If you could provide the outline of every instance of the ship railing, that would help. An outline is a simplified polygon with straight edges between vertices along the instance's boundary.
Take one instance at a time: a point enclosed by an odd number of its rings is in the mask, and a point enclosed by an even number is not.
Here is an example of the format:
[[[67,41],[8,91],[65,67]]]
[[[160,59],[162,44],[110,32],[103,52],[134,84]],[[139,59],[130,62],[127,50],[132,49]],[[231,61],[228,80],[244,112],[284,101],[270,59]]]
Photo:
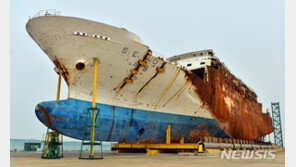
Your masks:
[[[61,12],[55,9],[45,9],[47,10],[42,10],[40,11],[31,18],[30,16],[30,19],[41,16],[59,16]]]

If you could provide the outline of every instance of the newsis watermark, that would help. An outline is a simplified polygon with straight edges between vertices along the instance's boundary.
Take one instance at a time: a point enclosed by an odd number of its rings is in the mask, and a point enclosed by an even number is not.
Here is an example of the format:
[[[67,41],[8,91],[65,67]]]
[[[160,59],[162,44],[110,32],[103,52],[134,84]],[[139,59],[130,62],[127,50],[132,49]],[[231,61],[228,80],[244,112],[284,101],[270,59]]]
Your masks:
[[[220,159],[275,159],[276,157],[275,152],[278,152],[275,150],[235,150],[225,151],[225,150],[221,152],[221,156]]]

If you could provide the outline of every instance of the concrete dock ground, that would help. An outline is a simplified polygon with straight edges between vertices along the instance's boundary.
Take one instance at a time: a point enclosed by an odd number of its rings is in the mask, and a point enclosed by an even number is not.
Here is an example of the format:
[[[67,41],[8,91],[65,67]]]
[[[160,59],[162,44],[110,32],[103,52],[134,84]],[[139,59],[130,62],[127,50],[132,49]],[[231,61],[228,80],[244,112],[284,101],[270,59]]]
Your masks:
[[[260,160],[252,159],[248,160],[238,159],[233,160],[227,159],[220,159],[220,156],[187,156],[175,154],[158,154],[151,156],[146,155],[146,153],[123,153],[117,154],[113,152],[104,153],[104,160],[78,160],[79,154],[78,152],[64,152],[64,158],[60,159],[40,159],[41,153],[39,152],[11,152],[10,157],[10,165],[13,167],[48,167],[46,166],[55,167],[82,167],[97,166],[116,167],[120,166],[127,167],[135,166],[140,167],[168,167],[179,166],[186,167],[195,166],[212,167],[223,166],[227,167],[236,166],[242,167],[249,166],[258,167],[256,166],[265,167],[272,167],[285,166],[285,152],[281,151],[276,153],[276,158],[271,160],[267,159],[258,159]]]

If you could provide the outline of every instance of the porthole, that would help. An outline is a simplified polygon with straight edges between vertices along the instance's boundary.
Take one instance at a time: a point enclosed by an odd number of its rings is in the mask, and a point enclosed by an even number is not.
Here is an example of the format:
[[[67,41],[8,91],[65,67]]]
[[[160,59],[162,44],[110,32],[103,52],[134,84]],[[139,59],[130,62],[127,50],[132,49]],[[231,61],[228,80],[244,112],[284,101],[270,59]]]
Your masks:
[[[76,69],[79,70],[83,70],[85,67],[85,63],[81,62],[78,62],[76,65]]]

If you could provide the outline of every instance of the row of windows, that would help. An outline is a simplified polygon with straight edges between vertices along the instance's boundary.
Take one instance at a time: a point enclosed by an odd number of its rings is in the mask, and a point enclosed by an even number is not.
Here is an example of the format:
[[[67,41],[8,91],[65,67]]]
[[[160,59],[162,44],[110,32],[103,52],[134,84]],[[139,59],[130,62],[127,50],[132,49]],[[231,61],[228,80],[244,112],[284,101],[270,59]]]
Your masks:
[[[176,61],[181,59],[182,58],[178,57],[171,60],[172,61]]]
[[[88,34],[83,32],[74,32],[73,34],[75,35],[88,36]]]
[[[187,68],[188,67],[192,66],[192,63],[188,63],[190,64],[187,64]],[[201,62],[200,65],[204,65],[205,63],[206,62]]]
[[[110,40],[110,37],[106,37],[101,35],[93,34],[95,35],[91,35],[93,36],[91,37],[98,38],[106,40]],[[77,35],[84,36],[88,36],[88,34],[83,32],[75,32],[72,34]]]
[[[193,57],[196,57],[197,55],[198,54],[193,54]],[[202,54],[204,53],[199,53],[200,56],[204,55]]]
[[[107,40],[110,40],[110,37],[106,37],[101,35],[94,34],[93,37],[95,38],[99,38]]]
[[[178,57],[173,59],[172,58],[171,62],[174,61],[180,60],[182,58]],[[193,54],[193,57],[196,57],[197,55],[198,54]],[[199,53],[200,56],[203,56],[203,53]]]

